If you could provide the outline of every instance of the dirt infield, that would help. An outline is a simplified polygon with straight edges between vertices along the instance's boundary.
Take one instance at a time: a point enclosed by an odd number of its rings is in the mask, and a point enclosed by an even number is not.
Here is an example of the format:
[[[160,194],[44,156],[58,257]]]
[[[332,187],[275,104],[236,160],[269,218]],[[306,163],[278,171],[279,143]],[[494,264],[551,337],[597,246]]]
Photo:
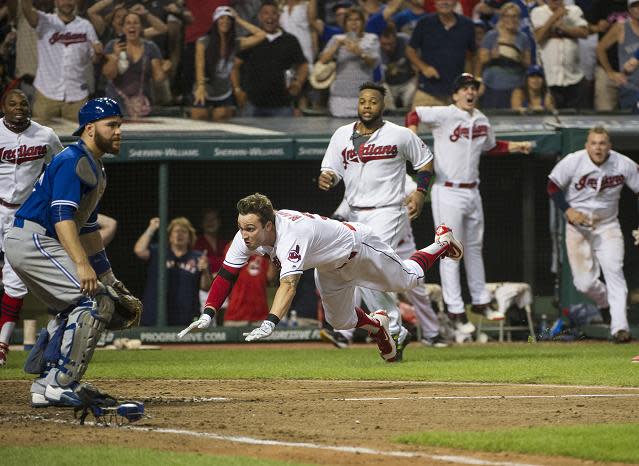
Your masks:
[[[639,389],[592,387],[356,381],[169,381],[163,380],[100,381],[99,387],[114,395],[145,401],[148,417],[134,424],[132,429],[78,426],[70,410],[58,408],[32,409],[28,403],[29,381],[0,381],[0,445],[32,445],[35,438],[39,444],[60,445],[62,440],[81,446],[95,440],[101,444],[214,454],[238,455],[330,465],[376,465],[392,461],[392,465],[441,464],[563,464],[567,465],[588,464],[592,462],[527,455],[484,453],[436,448],[423,448],[398,444],[392,441],[393,437],[403,433],[426,430],[476,430],[509,427],[615,422],[637,418],[639,414]],[[258,444],[258,440],[273,440],[274,444]],[[375,450],[346,451],[349,447]]]

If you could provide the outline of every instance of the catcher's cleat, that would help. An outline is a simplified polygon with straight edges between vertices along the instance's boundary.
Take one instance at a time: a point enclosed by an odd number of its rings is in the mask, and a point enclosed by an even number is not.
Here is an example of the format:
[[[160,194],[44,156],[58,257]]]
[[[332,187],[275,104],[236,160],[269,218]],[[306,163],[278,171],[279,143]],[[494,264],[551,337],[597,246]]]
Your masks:
[[[445,256],[453,260],[458,261],[462,260],[463,254],[463,247],[461,243],[453,237],[452,230],[444,224],[440,224],[436,229],[435,236],[435,242],[441,244],[448,244],[449,247],[445,254]]]
[[[8,344],[0,342],[0,368],[5,367],[6,365],[7,357],[9,350]]]
[[[63,387],[55,385],[47,385],[44,392],[44,397],[52,406],[69,407],[77,408],[82,406],[83,402],[78,393],[80,386],[79,382],[74,382],[67,387]]]
[[[396,355],[396,345],[394,339],[391,337],[389,329],[389,319],[385,310],[379,310],[370,315],[371,317],[379,322],[380,326],[378,332],[369,336],[377,343],[381,357],[388,362],[394,362]]]

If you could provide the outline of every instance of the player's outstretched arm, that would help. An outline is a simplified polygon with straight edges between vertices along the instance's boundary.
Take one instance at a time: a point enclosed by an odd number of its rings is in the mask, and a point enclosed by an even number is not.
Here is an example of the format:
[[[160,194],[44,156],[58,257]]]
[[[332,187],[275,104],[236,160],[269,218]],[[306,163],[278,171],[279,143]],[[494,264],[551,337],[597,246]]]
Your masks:
[[[262,322],[261,326],[250,332],[244,333],[245,340],[249,342],[264,338],[270,336],[278,323],[285,316],[289,309],[295,295],[297,286],[302,274],[288,275],[280,280],[280,285],[275,295],[271,310],[267,319]]]
[[[508,141],[508,152],[512,154],[513,153],[521,153],[527,155],[531,153],[535,145],[534,141]]]

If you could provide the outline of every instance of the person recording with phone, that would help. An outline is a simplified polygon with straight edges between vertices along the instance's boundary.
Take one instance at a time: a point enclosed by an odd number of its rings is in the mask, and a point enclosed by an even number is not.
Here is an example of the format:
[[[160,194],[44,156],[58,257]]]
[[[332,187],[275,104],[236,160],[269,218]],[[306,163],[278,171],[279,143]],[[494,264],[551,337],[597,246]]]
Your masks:
[[[364,32],[365,17],[361,9],[353,7],[348,9],[345,20],[345,34],[334,35],[320,54],[319,61],[325,64],[335,59],[336,65],[336,77],[330,88],[329,105],[329,111],[333,117],[357,117],[359,87],[363,81],[373,81],[373,71],[381,63],[381,55],[378,37],[374,34]]]
[[[151,112],[153,100],[153,82],[163,82],[166,78],[166,73],[171,69],[171,61],[163,60],[159,49],[156,44],[142,37],[142,18],[140,14],[130,11],[123,19],[123,33],[116,39],[109,42],[106,47],[106,61],[101,71],[108,81],[106,88],[106,95],[119,103],[125,116],[138,117],[146,116]]]

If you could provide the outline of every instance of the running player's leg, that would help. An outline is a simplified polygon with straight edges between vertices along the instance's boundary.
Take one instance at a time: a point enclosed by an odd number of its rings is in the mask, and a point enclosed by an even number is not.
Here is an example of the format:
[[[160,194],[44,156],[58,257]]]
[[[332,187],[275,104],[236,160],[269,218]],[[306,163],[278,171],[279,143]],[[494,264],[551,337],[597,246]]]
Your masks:
[[[590,232],[580,230],[567,222],[565,231],[566,237],[566,250],[573,277],[573,282],[576,289],[594,301],[599,308],[606,308],[609,306],[608,301],[608,294],[605,284],[599,279],[600,271],[600,265],[592,250],[592,240]]]
[[[471,208],[466,212],[465,225],[464,263],[468,285],[473,305],[482,305],[489,304],[491,300],[491,296],[486,287],[485,269],[482,252],[483,246],[484,224],[484,216],[481,197],[477,189],[472,189],[472,194]]]

